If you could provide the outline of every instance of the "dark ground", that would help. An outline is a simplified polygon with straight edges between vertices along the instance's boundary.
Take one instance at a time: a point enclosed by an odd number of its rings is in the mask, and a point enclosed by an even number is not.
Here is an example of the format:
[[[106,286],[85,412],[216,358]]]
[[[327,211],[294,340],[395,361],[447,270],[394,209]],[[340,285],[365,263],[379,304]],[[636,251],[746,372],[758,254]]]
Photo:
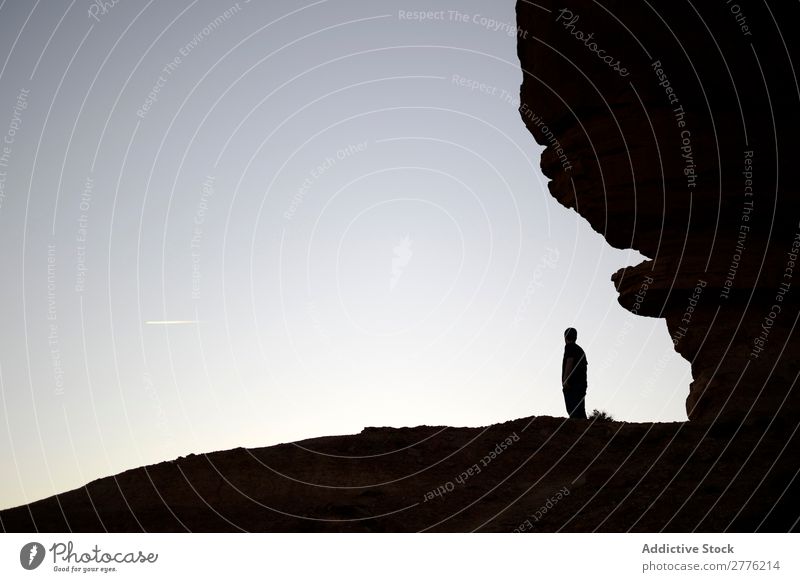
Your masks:
[[[475,531],[490,532],[535,531],[740,532],[797,530],[800,513],[798,475],[798,434],[795,426],[710,426],[691,423],[650,424],[574,421],[548,417],[530,417],[482,428],[427,427],[401,428],[367,428],[357,435],[324,437],[263,448],[230,450],[180,458],[90,482],[87,486],[37,502],[0,512],[1,527],[7,532],[198,531],[351,532]],[[493,455],[499,442],[512,443]]]

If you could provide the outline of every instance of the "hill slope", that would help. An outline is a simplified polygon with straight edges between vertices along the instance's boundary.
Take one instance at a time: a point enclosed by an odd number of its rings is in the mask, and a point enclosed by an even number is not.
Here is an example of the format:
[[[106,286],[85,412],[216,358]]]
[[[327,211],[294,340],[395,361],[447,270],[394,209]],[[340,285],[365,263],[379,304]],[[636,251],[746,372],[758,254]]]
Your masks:
[[[230,450],[180,458],[96,480],[82,488],[0,513],[4,531],[345,531],[349,532],[412,531],[703,531],[788,531],[797,527],[798,509],[797,457],[798,436],[794,427],[720,426],[573,421],[547,417],[530,417],[482,428],[427,427],[401,428],[367,428],[357,435],[323,437],[263,448]]]

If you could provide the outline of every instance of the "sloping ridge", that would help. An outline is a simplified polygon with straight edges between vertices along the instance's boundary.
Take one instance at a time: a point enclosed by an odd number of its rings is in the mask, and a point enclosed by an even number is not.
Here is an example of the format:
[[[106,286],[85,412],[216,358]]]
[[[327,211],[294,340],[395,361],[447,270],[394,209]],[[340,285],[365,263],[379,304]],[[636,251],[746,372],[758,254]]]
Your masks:
[[[248,531],[253,532],[582,531],[788,531],[797,526],[799,496],[794,455],[799,443],[794,426],[709,426],[693,423],[652,424],[576,421],[547,417],[531,417],[480,428],[429,427],[364,429],[360,434],[318,438],[263,448],[236,449],[186,457],[128,471],[91,482],[85,487],[27,505],[0,512],[3,531],[78,532]]]

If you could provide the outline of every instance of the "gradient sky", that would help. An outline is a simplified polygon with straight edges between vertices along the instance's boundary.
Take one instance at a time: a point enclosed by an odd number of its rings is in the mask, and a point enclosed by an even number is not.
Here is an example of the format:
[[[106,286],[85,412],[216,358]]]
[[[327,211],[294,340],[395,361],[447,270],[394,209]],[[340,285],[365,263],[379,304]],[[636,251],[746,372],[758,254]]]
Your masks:
[[[581,219],[551,198],[539,169],[540,151],[516,112],[521,74],[516,56],[514,2],[283,1],[255,2],[122,0],[104,10],[90,0],[54,2],[7,0],[0,4],[0,268],[4,276],[0,291],[0,507],[10,507],[71,489],[102,476],[183,455],[244,446],[263,446],[316,436],[359,432],[364,426],[485,425],[530,415],[565,415],[559,381],[564,327],[575,326],[589,361],[588,404],[626,421],[684,421],[690,366],[674,352],[663,320],[635,317],[617,305],[611,272],[644,259],[636,252],[613,249]],[[442,11],[424,22],[408,16],[417,10]]]

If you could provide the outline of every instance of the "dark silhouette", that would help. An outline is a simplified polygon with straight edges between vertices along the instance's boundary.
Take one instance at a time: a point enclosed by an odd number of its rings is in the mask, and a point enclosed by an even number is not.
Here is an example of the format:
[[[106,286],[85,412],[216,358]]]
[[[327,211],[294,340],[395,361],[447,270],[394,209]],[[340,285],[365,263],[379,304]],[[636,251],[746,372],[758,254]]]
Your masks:
[[[675,349],[692,367],[685,412],[692,422],[740,424],[757,420],[796,423],[800,409],[800,391],[794,383],[798,372],[800,295],[794,291],[798,280],[797,255],[800,233],[797,198],[800,180],[793,168],[800,154],[800,96],[796,60],[800,50],[800,37],[783,30],[800,20],[800,2],[749,2],[747,15],[731,2],[721,11],[715,2],[694,2],[692,11],[676,2],[598,2],[593,0],[517,2],[518,29],[529,33],[516,38],[523,76],[519,115],[544,151],[540,164],[551,194],[560,204],[575,211],[615,249],[633,248],[648,259],[622,268],[612,275],[620,305],[636,316],[664,319]],[[576,38],[583,28],[597,34],[592,40]],[[564,75],[565,62],[580,75]],[[619,72],[608,64],[612,59],[622,61]],[[614,12],[624,6],[624,22]],[[597,58],[600,47],[608,59]],[[680,43],[672,32],[680,28]]]
[[[575,328],[567,328],[564,333],[565,347],[562,365],[562,385],[567,412],[570,418],[581,419],[587,419],[585,408],[585,399],[587,387],[587,368],[588,364],[584,350],[576,344],[577,332]]]

